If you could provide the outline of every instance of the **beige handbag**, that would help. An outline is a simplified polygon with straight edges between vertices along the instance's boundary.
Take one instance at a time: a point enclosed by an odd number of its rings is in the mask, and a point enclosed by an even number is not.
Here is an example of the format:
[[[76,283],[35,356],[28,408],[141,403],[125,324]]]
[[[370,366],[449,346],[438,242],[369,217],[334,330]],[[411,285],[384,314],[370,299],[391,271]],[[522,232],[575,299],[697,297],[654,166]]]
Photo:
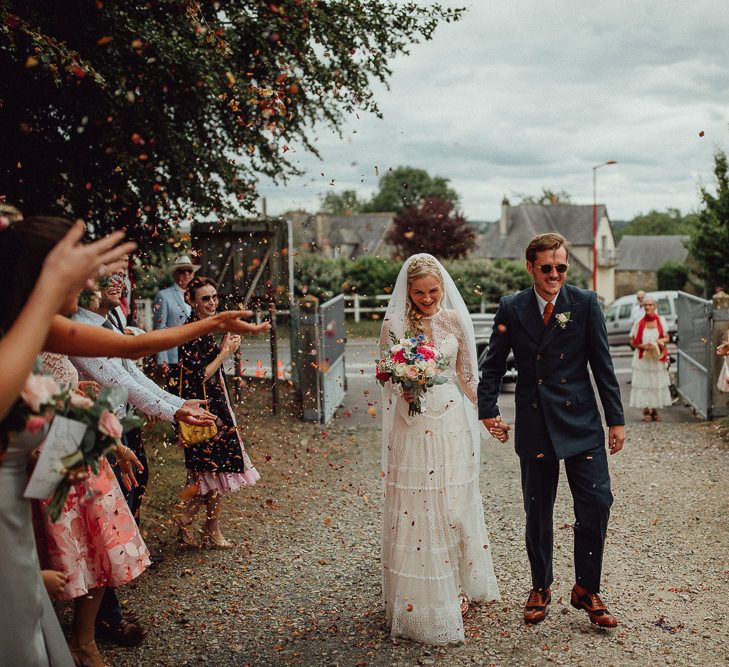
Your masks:
[[[723,359],[719,376],[717,384],[718,389],[723,392],[729,392],[729,357],[725,356]]]
[[[178,420],[177,422],[179,443],[185,447],[198,444],[216,436],[218,432],[218,426],[214,423],[209,425],[201,426],[191,425]],[[182,397],[182,385],[183,367],[180,363],[180,370],[179,393],[181,399]],[[203,380],[203,396],[206,401],[205,383]]]

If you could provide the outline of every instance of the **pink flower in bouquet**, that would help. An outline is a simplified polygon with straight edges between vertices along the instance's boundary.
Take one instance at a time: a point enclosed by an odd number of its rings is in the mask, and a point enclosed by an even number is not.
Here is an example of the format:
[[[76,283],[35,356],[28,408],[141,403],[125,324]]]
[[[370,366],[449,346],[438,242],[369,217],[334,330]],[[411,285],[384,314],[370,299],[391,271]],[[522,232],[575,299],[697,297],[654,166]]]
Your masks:
[[[123,434],[123,428],[118,418],[111,412],[107,410],[104,410],[99,419],[99,431],[116,440],[120,440]]]
[[[391,355],[394,362],[399,363],[406,363],[406,360],[404,350],[401,348]]]
[[[411,365],[406,368],[405,374],[406,378],[413,381],[418,379],[419,375],[419,370],[414,366]]]
[[[48,421],[45,416],[36,415],[30,417],[26,422],[25,426],[27,431],[32,434],[36,433],[44,428]]]
[[[417,352],[422,355],[425,360],[430,360],[435,359],[437,351],[432,347],[425,345],[421,345],[417,347]]]
[[[39,412],[42,406],[48,404],[54,396],[60,393],[60,388],[52,377],[34,374],[30,374],[20,395],[33,412]]]
[[[73,407],[89,409],[93,407],[94,403],[89,397],[80,394],[76,392],[72,392],[70,398],[70,402]]]

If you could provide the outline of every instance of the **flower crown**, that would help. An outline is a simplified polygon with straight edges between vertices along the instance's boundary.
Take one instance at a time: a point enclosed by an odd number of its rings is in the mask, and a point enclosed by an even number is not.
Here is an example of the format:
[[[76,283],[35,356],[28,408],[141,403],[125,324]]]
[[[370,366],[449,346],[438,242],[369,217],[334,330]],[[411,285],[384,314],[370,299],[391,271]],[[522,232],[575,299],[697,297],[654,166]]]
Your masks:
[[[409,266],[410,269],[431,268],[438,270],[440,270],[437,263],[433,256],[426,253],[422,253],[412,256]]]

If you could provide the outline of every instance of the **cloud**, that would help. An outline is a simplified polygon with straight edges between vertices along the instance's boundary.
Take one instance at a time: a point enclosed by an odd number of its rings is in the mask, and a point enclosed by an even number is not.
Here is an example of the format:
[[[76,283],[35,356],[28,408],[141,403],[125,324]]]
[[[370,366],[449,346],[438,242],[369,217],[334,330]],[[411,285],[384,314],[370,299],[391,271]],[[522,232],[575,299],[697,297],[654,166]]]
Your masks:
[[[306,175],[280,187],[264,181],[259,188],[274,214],[298,207],[315,210],[320,196],[330,189],[354,188],[367,197],[378,186],[375,171],[408,164],[451,179],[468,218],[494,220],[503,194],[536,193],[543,187],[571,192],[576,203],[592,202],[592,166],[613,158],[620,163],[599,171],[598,198],[607,205],[612,219],[624,219],[651,208],[678,207],[685,211],[698,206],[698,181],[712,184],[713,151],[729,145],[727,102],[729,95],[729,13],[712,1],[650,0],[639,3],[623,0],[596,4],[570,1],[502,0],[475,3],[463,21],[439,27],[433,41],[414,46],[410,55],[394,61],[390,90],[379,84],[374,87],[384,119],[362,114],[347,121],[343,138],[324,129],[315,131],[322,162],[298,149],[295,156]]]

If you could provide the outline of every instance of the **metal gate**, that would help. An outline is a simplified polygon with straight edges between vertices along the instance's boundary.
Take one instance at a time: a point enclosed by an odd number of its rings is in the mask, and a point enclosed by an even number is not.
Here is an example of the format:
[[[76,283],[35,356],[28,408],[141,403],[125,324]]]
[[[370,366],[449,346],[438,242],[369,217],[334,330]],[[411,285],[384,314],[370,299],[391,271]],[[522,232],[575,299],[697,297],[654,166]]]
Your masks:
[[[315,308],[302,302],[299,319],[299,339],[301,343],[298,366],[299,376],[299,385],[302,396],[303,410],[303,418],[308,421],[315,421],[325,424],[331,420],[337,409],[342,403],[346,394],[345,348],[346,344],[344,300],[344,295],[339,295]]]
[[[683,292],[679,292],[677,302],[678,358],[677,381],[679,394],[705,419],[712,419],[713,368],[714,360],[712,337],[712,325],[713,317],[712,302]]]

